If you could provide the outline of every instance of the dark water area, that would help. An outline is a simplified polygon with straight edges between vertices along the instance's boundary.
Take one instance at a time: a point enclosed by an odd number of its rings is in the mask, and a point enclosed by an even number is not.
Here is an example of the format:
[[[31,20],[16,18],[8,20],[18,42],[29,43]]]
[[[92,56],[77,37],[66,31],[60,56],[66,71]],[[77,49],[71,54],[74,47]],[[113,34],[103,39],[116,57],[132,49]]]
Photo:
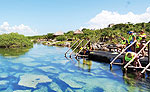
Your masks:
[[[79,59],[78,60],[74,58],[70,59],[71,58],[65,58],[64,56],[65,50],[66,52],[68,48],[64,47],[60,47],[46,46],[39,44],[35,44],[34,47],[28,50],[24,50],[24,52],[18,55],[7,54],[8,52],[5,52],[5,50],[0,50],[0,92],[150,92],[150,81],[149,77],[143,79],[136,75],[139,73],[135,74],[130,74],[123,76],[122,70],[120,66],[113,66],[112,72],[109,68],[109,64],[107,63],[103,63],[97,62],[83,58]],[[10,54],[14,52],[15,51],[9,51]]]

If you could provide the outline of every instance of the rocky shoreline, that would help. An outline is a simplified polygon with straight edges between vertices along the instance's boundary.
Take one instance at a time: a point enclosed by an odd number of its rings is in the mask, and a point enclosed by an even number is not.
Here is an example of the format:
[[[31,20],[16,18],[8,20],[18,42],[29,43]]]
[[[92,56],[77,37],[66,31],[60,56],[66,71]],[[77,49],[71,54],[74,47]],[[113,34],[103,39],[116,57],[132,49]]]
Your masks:
[[[71,47],[73,41],[62,41],[48,40],[49,41],[43,40],[38,40],[35,42],[40,43],[44,44],[42,45],[53,46],[58,46],[67,47]],[[99,42],[97,43],[92,43],[91,46],[92,50],[98,50],[105,51],[109,51],[109,48],[107,48],[111,46],[112,48],[113,46],[106,44],[103,42]]]

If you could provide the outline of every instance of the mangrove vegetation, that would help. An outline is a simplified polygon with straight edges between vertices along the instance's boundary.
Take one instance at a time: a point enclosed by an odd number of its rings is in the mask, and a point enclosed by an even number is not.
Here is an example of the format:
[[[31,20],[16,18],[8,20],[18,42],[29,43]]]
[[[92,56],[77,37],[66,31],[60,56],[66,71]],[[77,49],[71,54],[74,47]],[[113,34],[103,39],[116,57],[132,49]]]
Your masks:
[[[45,40],[51,42],[52,40],[57,41],[71,41],[69,40],[73,41],[79,39],[90,39],[92,43],[103,42],[110,44],[112,43],[117,44],[120,42],[121,38],[121,37],[125,37],[127,40],[129,37],[128,31],[133,31],[138,34],[141,30],[144,30],[147,36],[146,40],[150,40],[150,23],[141,23],[133,24],[129,22],[125,24],[122,23],[109,26],[107,28],[99,29],[88,29],[84,28],[80,31],[84,32],[80,34],[74,34],[74,30],[73,32],[72,30],[65,33],[63,34],[65,35],[56,36],[55,37],[53,33],[48,33],[47,35],[31,36],[27,38],[34,40],[35,41],[42,39],[47,39]]]
[[[21,35],[17,33],[12,33],[8,34],[4,34],[0,35],[0,48],[24,48],[24,47],[28,48],[33,46],[33,44],[30,39],[29,39],[23,35]]]

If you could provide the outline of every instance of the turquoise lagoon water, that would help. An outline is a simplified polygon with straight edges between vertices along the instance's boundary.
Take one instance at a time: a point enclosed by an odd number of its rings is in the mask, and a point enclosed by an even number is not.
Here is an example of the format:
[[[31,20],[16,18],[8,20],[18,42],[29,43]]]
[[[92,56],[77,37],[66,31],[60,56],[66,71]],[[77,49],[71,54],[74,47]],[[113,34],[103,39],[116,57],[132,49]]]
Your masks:
[[[132,74],[125,76],[124,77],[120,66],[113,66],[113,70],[111,71],[110,72],[109,65],[110,64],[105,63],[101,63],[89,60],[83,59],[79,59],[77,60],[73,58],[74,59],[65,58],[64,55],[65,51],[69,48],[63,47],[58,47],[39,45],[35,44],[34,47],[24,54],[21,55],[17,57],[6,57],[1,55],[0,58],[0,92],[149,92],[150,90],[150,82],[149,78],[143,79],[137,77],[139,76],[135,76]]]

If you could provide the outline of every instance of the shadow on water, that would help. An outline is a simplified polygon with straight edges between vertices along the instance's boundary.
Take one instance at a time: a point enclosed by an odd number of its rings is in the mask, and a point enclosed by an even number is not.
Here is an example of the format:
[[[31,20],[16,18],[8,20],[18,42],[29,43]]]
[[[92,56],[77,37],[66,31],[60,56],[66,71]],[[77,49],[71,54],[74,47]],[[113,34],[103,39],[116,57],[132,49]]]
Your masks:
[[[93,60],[89,60],[85,58],[84,57],[82,61],[78,60],[77,59],[78,63],[78,68],[82,69],[84,69],[82,70],[87,69],[89,73],[91,71],[92,61]]]
[[[88,70],[89,73],[91,70],[92,62],[93,61],[86,58],[79,59],[75,58],[75,60],[72,58],[65,57],[66,59],[71,61],[71,62],[75,64],[77,60],[77,66],[79,70]]]
[[[142,76],[141,71],[134,71],[136,72],[128,73],[123,74],[124,83],[127,85],[130,85],[128,86],[130,91],[132,91],[136,89],[138,86],[139,90],[137,91],[144,92],[149,92],[150,90],[150,85],[149,87],[150,83],[150,79],[147,77],[148,78],[143,78],[143,74]]]
[[[121,67],[122,66],[115,66],[115,69],[111,70],[104,69],[103,71],[105,72],[106,70],[110,75],[111,77],[111,73],[114,75],[118,76],[113,78],[112,76],[112,79],[116,80],[121,81],[120,79],[122,79],[122,82],[126,85],[127,85],[127,87],[126,91],[133,92],[150,92],[150,74],[147,74],[145,79],[144,77],[143,79],[143,74],[142,76],[141,71],[136,71],[132,72],[134,71],[128,73],[124,73]],[[77,66],[79,70],[83,71],[88,70],[86,71],[91,72],[91,69],[92,63],[96,63],[94,62],[96,61],[89,60],[86,58],[76,59],[70,58],[71,61],[74,62],[76,61],[77,62]],[[98,63],[104,65],[103,64],[103,63],[100,62]],[[68,57],[67,59],[69,59]],[[117,77],[118,79],[116,79]],[[97,63],[99,62],[96,62]],[[105,63],[104,64],[105,66]],[[107,67],[107,64],[106,65]],[[120,75],[122,76],[119,76]]]
[[[13,58],[13,56],[17,57],[21,55],[23,55],[31,49],[32,48],[12,48],[8,49],[4,48],[0,48],[0,55],[5,57],[12,56]]]

